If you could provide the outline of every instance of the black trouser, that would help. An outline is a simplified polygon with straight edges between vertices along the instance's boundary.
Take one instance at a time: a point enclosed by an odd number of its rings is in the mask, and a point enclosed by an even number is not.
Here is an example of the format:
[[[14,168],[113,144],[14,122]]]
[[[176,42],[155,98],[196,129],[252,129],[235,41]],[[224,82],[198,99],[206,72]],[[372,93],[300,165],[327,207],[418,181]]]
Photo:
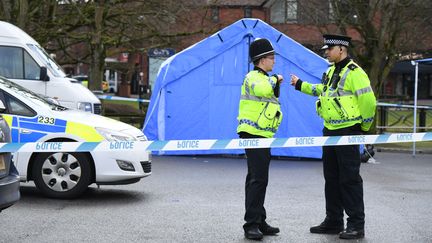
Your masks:
[[[260,148],[258,149],[245,149],[247,158],[248,172],[246,177],[245,190],[245,208],[246,210],[244,218],[246,222],[243,227],[247,229],[253,226],[258,226],[265,223],[266,217],[266,212],[264,205],[266,190],[268,183],[269,166],[271,158],[270,148]],[[262,137],[241,132],[240,137],[242,138],[262,138]]]
[[[347,223],[347,228],[364,229],[364,220],[363,183],[360,173],[360,158],[359,145],[347,145],[345,146],[323,146],[323,167],[325,182],[326,214],[326,220],[336,224],[343,225],[343,209],[348,216]],[[351,127],[335,130],[329,130],[324,128],[323,132],[324,136],[360,135],[360,129],[359,124]]]

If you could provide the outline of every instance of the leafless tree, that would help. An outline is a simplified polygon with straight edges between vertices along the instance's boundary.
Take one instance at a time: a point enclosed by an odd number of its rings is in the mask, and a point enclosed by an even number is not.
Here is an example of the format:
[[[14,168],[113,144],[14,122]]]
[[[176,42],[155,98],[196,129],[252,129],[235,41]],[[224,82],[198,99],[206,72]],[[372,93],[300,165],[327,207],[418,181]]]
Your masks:
[[[200,30],[196,28],[190,28],[191,23],[187,21],[194,7],[193,1],[181,1],[167,0],[163,1],[153,0],[142,0],[138,1],[124,0],[100,0],[98,1],[66,1],[62,9],[64,15],[58,23],[62,28],[63,38],[57,38],[57,44],[70,62],[81,62],[90,64],[90,89],[99,89],[101,83],[106,57],[114,55],[120,52],[126,52],[130,54],[127,76],[123,80],[129,80],[134,66],[134,54],[152,47],[167,46],[179,36],[192,34]],[[76,49],[80,49],[80,55],[78,59]]]
[[[354,57],[367,72],[370,78],[377,98],[379,95],[385,80],[396,61],[413,53],[418,53],[430,49],[432,39],[431,24],[431,18],[432,2],[420,0],[310,0],[310,1],[301,2],[299,8],[305,9],[304,13],[308,16],[303,16],[309,24],[315,25],[323,33],[334,33],[347,34],[353,37],[354,48],[351,50]]]
[[[115,55],[121,52],[128,52],[131,56],[128,70],[132,71],[134,64],[134,54],[141,52],[153,47],[164,47],[180,41],[183,37],[203,32],[200,18],[205,17],[204,0],[64,0],[0,0],[0,19],[16,24],[35,38],[39,43],[50,51],[58,53],[60,64],[75,64],[82,63],[90,65],[90,77],[89,88],[93,90],[100,90],[106,57]],[[124,79],[129,81],[129,75]],[[125,72],[130,75],[131,72]]]
[[[56,0],[0,0],[0,20],[10,22],[24,30],[37,40],[41,45],[45,45],[53,35],[51,31],[55,24],[55,18],[58,4]]]

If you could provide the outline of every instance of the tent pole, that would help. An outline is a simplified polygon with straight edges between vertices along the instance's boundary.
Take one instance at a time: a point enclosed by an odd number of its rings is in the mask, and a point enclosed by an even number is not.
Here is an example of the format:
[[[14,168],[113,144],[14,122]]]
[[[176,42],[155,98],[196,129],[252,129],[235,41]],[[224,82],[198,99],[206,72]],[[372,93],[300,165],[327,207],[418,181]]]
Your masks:
[[[418,82],[418,62],[415,62],[415,75],[414,100],[414,112],[413,129],[413,133],[416,133],[416,129],[417,115],[417,100]],[[413,147],[412,156],[415,157],[415,146],[416,144],[414,140],[413,145]]]

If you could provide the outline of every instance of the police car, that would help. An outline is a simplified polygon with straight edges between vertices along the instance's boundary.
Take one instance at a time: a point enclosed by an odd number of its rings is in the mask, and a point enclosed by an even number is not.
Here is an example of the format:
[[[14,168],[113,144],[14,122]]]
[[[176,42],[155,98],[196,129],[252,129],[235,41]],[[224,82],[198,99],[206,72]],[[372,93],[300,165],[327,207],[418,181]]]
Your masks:
[[[69,141],[76,142],[125,141],[145,141],[146,137],[139,129],[121,122],[101,116],[77,110],[72,110],[58,105],[0,76],[0,99],[4,104],[6,108],[3,115],[11,130],[12,142],[65,142]],[[39,190],[48,197],[61,198],[73,198],[82,194],[90,184],[95,183],[99,185],[110,184],[108,185],[134,183],[151,174],[151,168],[150,153],[145,151],[138,154],[126,151],[117,152],[113,151],[69,152],[17,152],[13,158],[19,173],[21,181],[33,181]]]

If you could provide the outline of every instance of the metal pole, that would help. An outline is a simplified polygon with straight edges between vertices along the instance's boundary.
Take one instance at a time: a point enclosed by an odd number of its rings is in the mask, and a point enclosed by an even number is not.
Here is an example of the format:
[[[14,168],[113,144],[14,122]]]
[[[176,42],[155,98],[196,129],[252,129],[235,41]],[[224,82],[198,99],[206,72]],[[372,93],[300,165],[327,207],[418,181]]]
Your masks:
[[[414,100],[414,118],[413,123],[414,121],[413,128],[413,133],[416,133],[416,129],[417,115],[417,99],[418,81],[418,62],[415,62],[415,75]],[[413,147],[412,156],[415,157],[415,140],[413,143]]]

